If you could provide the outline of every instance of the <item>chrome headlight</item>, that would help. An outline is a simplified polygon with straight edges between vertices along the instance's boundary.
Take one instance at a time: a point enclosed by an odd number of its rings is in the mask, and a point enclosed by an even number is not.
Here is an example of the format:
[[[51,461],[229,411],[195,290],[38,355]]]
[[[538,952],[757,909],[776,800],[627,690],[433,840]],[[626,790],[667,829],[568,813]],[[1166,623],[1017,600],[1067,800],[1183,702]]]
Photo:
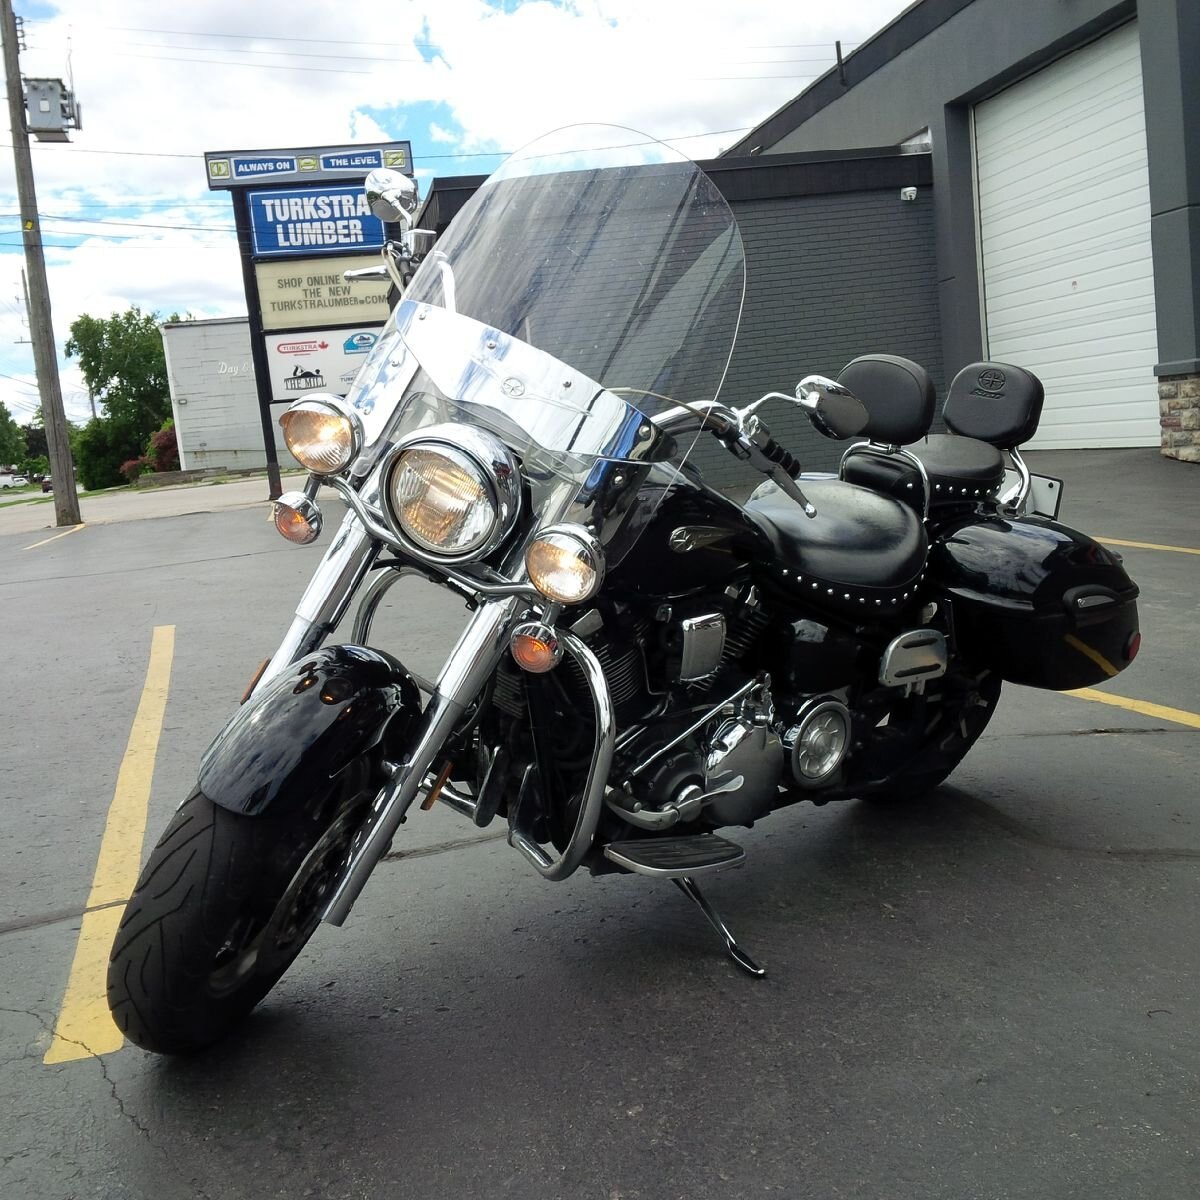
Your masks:
[[[363,431],[360,415],[338,397],[308,397],[293,404],[279,417],[288,449],[306,470],[318,475],[334,475],[345,469],[362,449]]]
[[[548,599],[563,605],[576,605],[589,599],[600,589],[604,573],[604,555],[599,543],[584,527],[572,525],[549,526],[538,532],[526,551],[525,562],[530,581]]]
[[[388,512],[398,533],[420,551],[451,561],[483,556],[498,546],[514,525],[520,504],[520,473],[515,458],[502,442],[481,430],[469,426],[446,425],[427,428],[399,447],[387,473]]]

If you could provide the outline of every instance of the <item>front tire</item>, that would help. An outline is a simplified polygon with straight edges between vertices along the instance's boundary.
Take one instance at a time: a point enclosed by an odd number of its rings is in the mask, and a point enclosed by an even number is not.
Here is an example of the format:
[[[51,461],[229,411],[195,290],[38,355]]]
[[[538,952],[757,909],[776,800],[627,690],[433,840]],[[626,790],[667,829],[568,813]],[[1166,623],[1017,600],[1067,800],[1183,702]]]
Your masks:
[[[193,1053],[221,1039],[270,991],[315,931],[327,898],[341,871],[363,811],[361,806],[344,806],[334,819],[250,817],[222,809],[197,790],[180,807],[153,851],[129,901],[114,943],[108,974],[108,1002],[118,1028],[136,1045],[161,1054]]]

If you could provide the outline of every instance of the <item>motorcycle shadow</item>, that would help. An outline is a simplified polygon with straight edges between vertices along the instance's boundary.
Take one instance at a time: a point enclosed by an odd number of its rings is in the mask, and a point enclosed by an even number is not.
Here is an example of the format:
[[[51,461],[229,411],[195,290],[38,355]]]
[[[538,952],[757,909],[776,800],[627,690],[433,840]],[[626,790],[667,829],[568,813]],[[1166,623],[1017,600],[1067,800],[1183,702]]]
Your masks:
[[[750,828],[726,831],[748,851],[744,866],[699,879],[705,893],[750,952],[768,961],[768,978],[758,985],[735,968],[699,912],[668,882],[634,875],[576,876],[562,885],[543,885],[502,841],[472,848],[468,894],[461,894],[455,875],[443,875],[432,888],[412,876],[420,861],[385,866],[372,894],[389,893],[389,911],[354,917],[344,931],[322,930],[306,954],[240,1030],[203,1055],[164,1064],[171,1079],[219,1074],[248,1054],[255,1060],[301,1041],[317,1057],[331,1039],[373,1037],[382,1031],[406,1041],[444,1013],[496,1020],[502,1028],[521,1021],[526,999],[572,992],[574,1004],[604,998],[623,1005],[668,989],[712,988],[740,1004],[754,989],[794,986],[798,965],[811,960],[811,945],[889,935],[897,921],[921,923],[928,907],[968,908],[973,894],[1003,895],[1012,885],[1012,848],[1021,844],[996,810],[972,793],[945,784],[924,798],[899,804],[854,801],[817,808],[805,805],[777,813]],[[410,999],[414,985],[425,995],[414,1007]],[[333,1014],[337,1032],[325,1024]]]
[[[685,1112],[693,1145],[728,1138],[729,1112],[790,1105],[806,1080],[842,1078],[850,1092],[869,1087],[877,1063],[902,1059],[912,1038],[921,1043],[993,1006],[997,963],[1021,964],[1024,971],[1050,970],[1063,919],[1053,887],[1036,887],[1038,866],[1027,844],[998,832],[985,803],[968,791],[946,786],[919,801],[896,807],[855,802],[781,813],[733,836],[748,849],[747,865],[704,881],[705,893],[769,975],[759,982],[738,971],[692,905],[664,882],[631,876],[577,877],[548,888],[500,841],[448,856],[417,859],[378,878],[372,901],[341,931],[321,931],[305,957],[238,1033],[200,1057],[151,1061],[121,1087],[132,1110],[153,1110],[164,1135],[179,1134],[177,1168],[198,1171],[216,1143],[236,1157],[253,1152],[257,1171],[302,1178],[317,1195],[349,1194],[365,1170],[387,1179],[387,1156],[403,1151],[411,1194],[432,1186],[462,1145],[529,1195],[560,1195],[530,1164],[588,1159],[590,1140],[628,1139],[632,1112]],[[727,1101],[712,1108],[689,1102],[716,1081]],[[628,1170],[655,1170],[633,1148]]]

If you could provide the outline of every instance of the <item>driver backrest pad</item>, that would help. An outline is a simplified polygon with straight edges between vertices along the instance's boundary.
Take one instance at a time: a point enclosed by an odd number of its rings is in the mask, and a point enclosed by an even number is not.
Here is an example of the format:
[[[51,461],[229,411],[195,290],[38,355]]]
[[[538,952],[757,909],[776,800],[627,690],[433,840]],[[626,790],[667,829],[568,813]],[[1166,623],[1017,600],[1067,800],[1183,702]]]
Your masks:
[[[1022,368],[1004,363],[976,362],[964,367],[952,381],[943,410],[943,419],[950,432],[984,441],[999,449],[1012,449],[1029,440],[1037,430],[1044,399],[1044,387],[1035,375]]]
[[[883,354],[870,354],[853,359],[839,374],[838,382],[849,388],[869,413],[869,423],[862,432],[873,442],[901,446],[916,442],[927,434],[932,423],[936,404],[936,391],[931,377],[919,364],[902,357]]]

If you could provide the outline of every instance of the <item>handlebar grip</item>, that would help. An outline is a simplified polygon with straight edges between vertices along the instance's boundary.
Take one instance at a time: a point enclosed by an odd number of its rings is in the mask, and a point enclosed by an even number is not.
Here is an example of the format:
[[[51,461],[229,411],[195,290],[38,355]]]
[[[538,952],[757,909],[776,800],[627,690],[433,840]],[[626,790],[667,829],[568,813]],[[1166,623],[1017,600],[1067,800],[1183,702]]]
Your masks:
[[[800,476],[802,469],[801,463],[771,436],[762,448],[762,452],[768,460],[781,466],[793,480]]]

